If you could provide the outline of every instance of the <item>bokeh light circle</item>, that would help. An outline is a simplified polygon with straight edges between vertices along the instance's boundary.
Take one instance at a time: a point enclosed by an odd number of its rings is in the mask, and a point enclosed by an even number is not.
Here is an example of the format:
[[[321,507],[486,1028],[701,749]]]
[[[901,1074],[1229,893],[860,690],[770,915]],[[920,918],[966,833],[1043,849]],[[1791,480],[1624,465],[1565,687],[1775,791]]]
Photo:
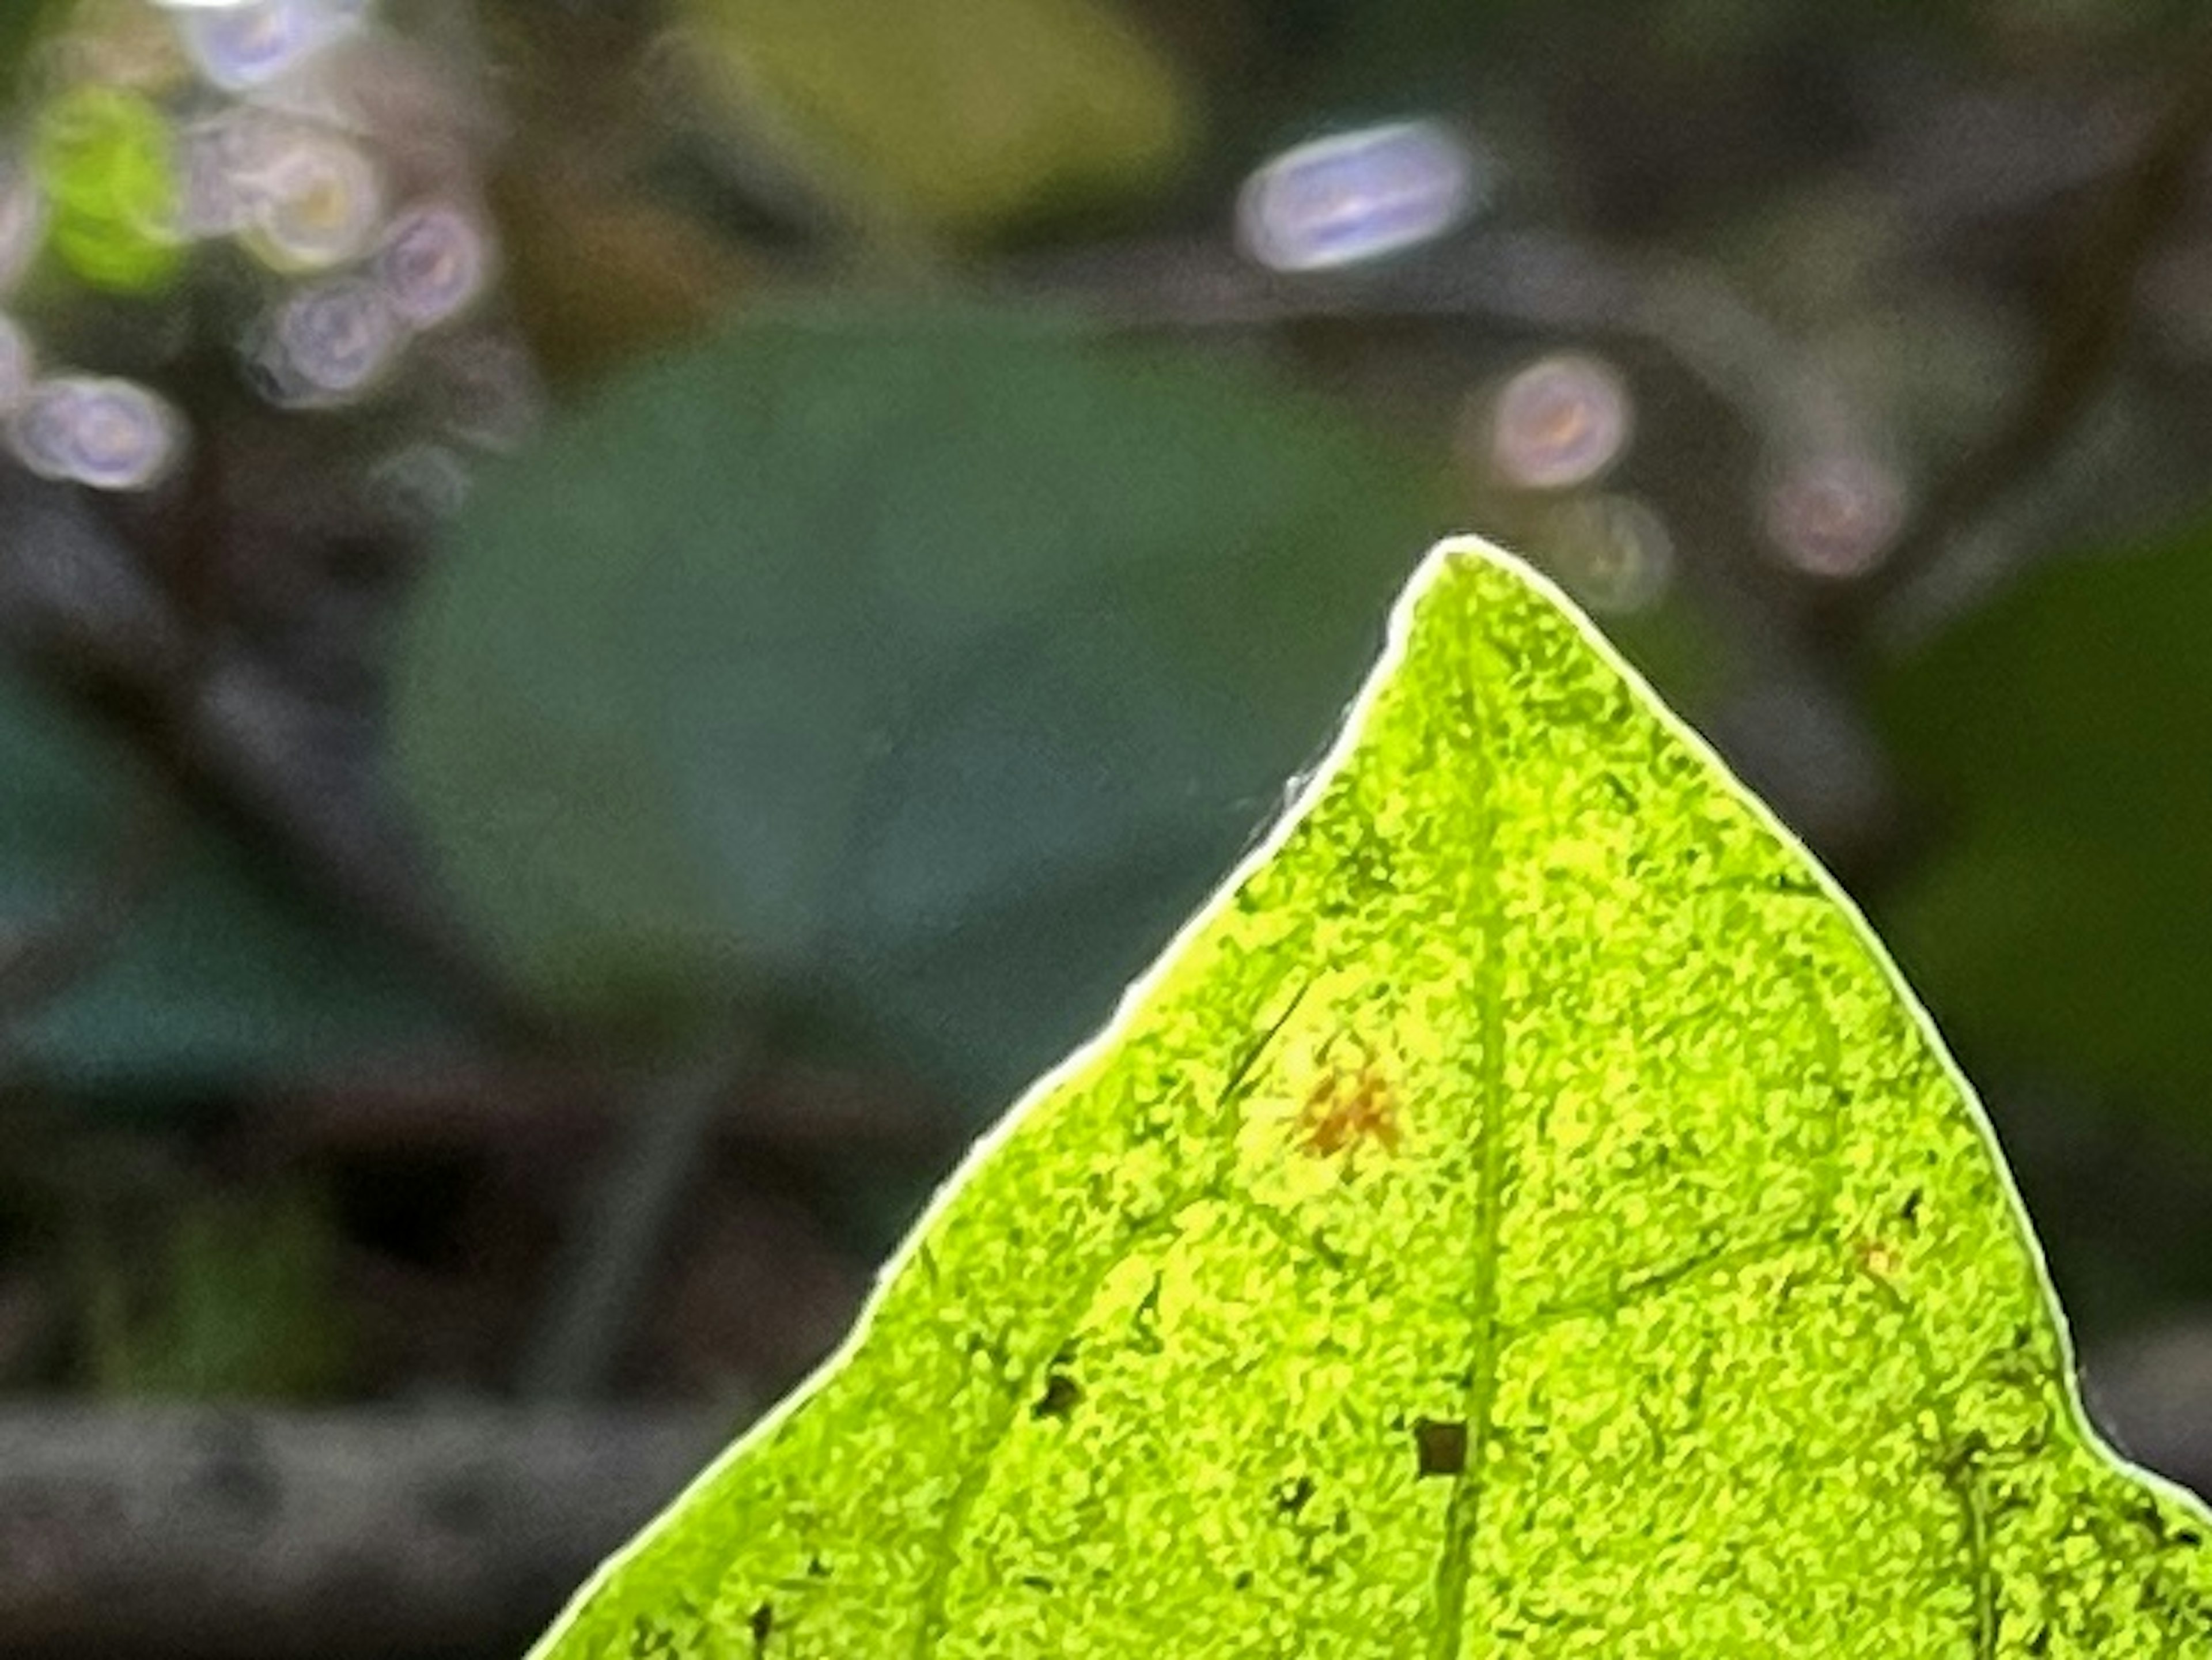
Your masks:
[[[1439,122],[1419,120],[1389,124],[1310,142],[1284,152],[1256,169],[1240,192],[1237,217],[1239,242],[1249,258],[1273,270],[1288,272],[1314,271],[1349,265],[1417,246],[1449,233],[1473,210],[1485,190],[1482,170],[1467,142]]]
[[[72,480],[105,491],[148,489],[166,475],[181,452],[184,425],[175,410],[150,390],[129,380],[75,375],[57,377],[33,385],[8,425],[10,447],[25,466],[46,477]]]
[[[1602,477],[1620,460],[1632,440],[1635,422],[1634,402],[1623,377],[1607,362],[1584,354],[1564,353],[1546,356],[1512,375],[1474,411],[1473,426],[1489,471],[1498,481],[1514,489],[1560,491],[1583,486]]]

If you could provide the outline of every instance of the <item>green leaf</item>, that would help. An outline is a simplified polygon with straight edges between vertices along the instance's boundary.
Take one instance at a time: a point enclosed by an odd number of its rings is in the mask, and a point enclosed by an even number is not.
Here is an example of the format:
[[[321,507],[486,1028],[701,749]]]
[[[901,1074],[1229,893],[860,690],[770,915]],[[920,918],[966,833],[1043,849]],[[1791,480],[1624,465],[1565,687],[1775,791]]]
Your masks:
[[[21,0],[21,3],[0,7],[0,76],[10,88],[15,87],[27,58],[40,37],[50,26],[58,9],[59,0]]]
[[[902,313],[762,321],[629,380],[479,493],[422,596],[401,657],[395,720],[401,774],[453,884],[521,978],[559,1006],[611,1019],[698,1018],[751,996],[810,999],[990,1107],[1080,1037],[1244,846],[1358,682],[1412,549],[1436,533],[1430,477],[1325,407],[1233,364],[1108,344],[1053,321]]]
[[[1103,1035],[1040,1084],[969,1161],[896,1261],[848,1348],[601,1574],[537,1652],[550,1660],[603,1657],[1347,1656],[2182,1657],[2212,1643],[2212,1517],[2117,1460],[2087,1427],[2039,1256],[1982,1114],[1866,927],[1808,856],[1541,580],[1480,544],[1443,548],[1416,581],[1349,730],[1282,826],[1187,928]]]
[[[175,224],[181,191],[173,134],[162,112],[143,95],[112,86],[84,85],[64,90],[39,111],[34,131],[32,167],[51,208],[50,241],[64,263],[88,284],[112,291],[135,294],[159,287],[174,275],[183,258]]]
[[[292,1073],[453,1038],[453,1029],[397,954],[313,913],[248,850],[211,823],[180,811],[156,818],[147,812],[155,783],[122,749],[12,673],[0,671],[0,1056],[76,1089],[179,1094],[245,1079]],[[62,942],[75,959],[43,994],[23,999],[13,987],[19,952],[36,939]]]
[[[2212,775],[2176,737],[2212,730],[2212,669],[2203,620],[2212,614],[2212,523],[2199,523],[2147,547],[2045,567],[1895,668],[1875,702],[1901,769],[1935,818],[1936,848],[1884,909],[1885,931],[1941,1018],[1970,1050],[2155,1105],[2184,1123],[2212,1124],[2212,1046],[2203,1036],[2202,988],[2212,962]]]
[[[1195,118],[1175,71],[1105,0],[905,0],[893,7],[866,0],[684,0],[696,41],[728,88],[739,120],[773,128],[798,156],[874,206],[936,229],[978,232],[1028,213],[1155,183],[1189,144]]]
[[[87,1348],[92,1389],[100,1395],[216,1400],[313,1399],[329,1395],[344,1377],[349,1349],[346,1306],[338,1293],[336,1234],[326,1208],[310,1189],[281,1185],[270,1192],[191,1195],[168,1224],[160,1246],[131,1262],[90,1223],[85,1251]]]

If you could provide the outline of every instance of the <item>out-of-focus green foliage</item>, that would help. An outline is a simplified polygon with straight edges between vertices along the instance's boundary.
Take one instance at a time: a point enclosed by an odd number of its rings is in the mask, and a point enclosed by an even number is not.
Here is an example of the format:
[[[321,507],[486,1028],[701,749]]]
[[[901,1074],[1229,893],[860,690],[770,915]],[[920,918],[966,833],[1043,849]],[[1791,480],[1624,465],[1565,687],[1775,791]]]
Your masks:
[[[933,228],[980,232],[1028,213],[1156,183],[1188,144],[1196,118],[1172,65],[1152,51],[1106,0],[908,0],[891,7],[865,0],[684,0],[694,35],[748,127],[768,125],[830,186],[856,194],[871,210],[907,216]]]
[[[84,1246],[87,1302],[87,1357],[92,1386],[99,1394],[214,1399],[312,1397],[327,1393],[343,1374],[347,1352],[344,1306],[333,1294],[332,1239],[328,1219],[309,1195],[295,1189],[239,1198],[198,1195],[176,1217],[146,1276],[112,1242],[92,1237]]]
[[[634,1655],[868,1657],[1607,1654],[2153,1657],[2197,1651],[2212,1634],[2212,1517],[2115,1460],[2085,1425],[2055,1304],[1984,1119],[1869,931],[1804,853],[1551,590],[1481,544],[1441,550],[1401,608],[1391,654],[1288,823],[1182,934],[1106,1032],[1039,1085],[933,1208],[838,1362],[732,1453],[592,1585],[537,1652],[550,1660]]]
[[[815,1000],[862,1018],[901,1055],[986,1101],[1000,1099],[1082,1034],[1267,818],[1356,684],[1410,556],[1437,528],[1426,477],[1323,407],[1233,364],[1102,344],[1051,319],[912,313],[756,322],[629,381],[485,488],[462,520],[422,598],[400,662],[395,735],[403,775],[454,885],[523,976],[562,1007],[659,1023],[761,995]]]
[[[55,252],[76,275],[94,287],[137,293],[156,287],[174,274],[183,257],[175,225],[180,186],[169,128],[160,111],[144,97],[124,88],[88,84],[62,93],[39,111],[34,137],[33,167],[53,214],[48,234]]]
[[[18,3],[0,7],[0,76],[6,76],[11,85],[19,73],[26,55],[46,26],[53,0],[18,0]]]
[[[404,968],[370,942],[297,906],[240,846],[208,824],[179,812],[167,823],[147,817],[144,773],[118,748],[16,678],[0,676],[0,938],[9,949],[0,958],[0,1042],[15,1062],[53,1080],[94,1089],[188,1092],[228,1081],[301,1069],[436,1037],[439,1022]],[[51,987],[25,984],[27,952],[65,953]]]
[[[1875,699],[1897,757],[1936,819],[1932,854],[1911,872],[1885,918],[1899,954],[1968,1048],[2160,1106],[2187,1122],[2212,1127],[2212,1049],[2204,1023],[2204,976],[2212,927],[2212,772],[2197,744],[2212,728],[2212,657],[2207,657],[2203,620],[2212,614],[2212,524],[2197,524],[2150,547],[2047,566],[1896,666]]]

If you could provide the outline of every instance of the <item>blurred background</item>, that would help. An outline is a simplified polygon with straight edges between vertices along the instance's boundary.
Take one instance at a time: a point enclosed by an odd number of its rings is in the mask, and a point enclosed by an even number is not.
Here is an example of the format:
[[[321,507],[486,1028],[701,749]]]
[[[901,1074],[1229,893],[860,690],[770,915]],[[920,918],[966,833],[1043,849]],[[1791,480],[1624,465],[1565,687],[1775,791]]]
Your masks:
[[[883,1253],[978,1128],[1077,1038],[1275,812],[1370,659],[1391,595],[1435,534],[1479,529],[1548,569],[1808,839],[1874,916],[1988,1098],[2074,1320],[2095,1410],[2141,1460],[2212,1493],[2212,32],[2186,0],[8,0],[0,20],[0,1654],[511,1656],[597,1560],[839,1338]]]

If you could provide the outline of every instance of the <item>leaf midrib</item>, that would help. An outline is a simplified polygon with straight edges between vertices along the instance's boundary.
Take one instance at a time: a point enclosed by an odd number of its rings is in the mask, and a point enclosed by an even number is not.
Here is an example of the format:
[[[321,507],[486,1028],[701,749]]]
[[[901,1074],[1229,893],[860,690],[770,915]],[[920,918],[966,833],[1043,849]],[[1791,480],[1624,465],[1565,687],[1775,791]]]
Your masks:
[[[1463,1462],[1454,1476],[1435,1579],[1435,1619],[1429,1645],[1431,1660],[1457,1660],[1463,1645],[1467,1586],[1484,1493],[1484,1469],[1498,1383],[1498,1262],[1505,1170],[1503,974],[1500,953],[1504,926],[1496,862],[1498,815],[1492,732],[1488,726],[1493,652],[1480,618],[1473,618],[1462,661],[1470,751],[1483,770],[1473,781],[1474,806],[1468,888],[1475,958],[1479,1049],[1474,1239],[1468,1264],[1468,1335],[1462,1408],[1466,1430]]]

